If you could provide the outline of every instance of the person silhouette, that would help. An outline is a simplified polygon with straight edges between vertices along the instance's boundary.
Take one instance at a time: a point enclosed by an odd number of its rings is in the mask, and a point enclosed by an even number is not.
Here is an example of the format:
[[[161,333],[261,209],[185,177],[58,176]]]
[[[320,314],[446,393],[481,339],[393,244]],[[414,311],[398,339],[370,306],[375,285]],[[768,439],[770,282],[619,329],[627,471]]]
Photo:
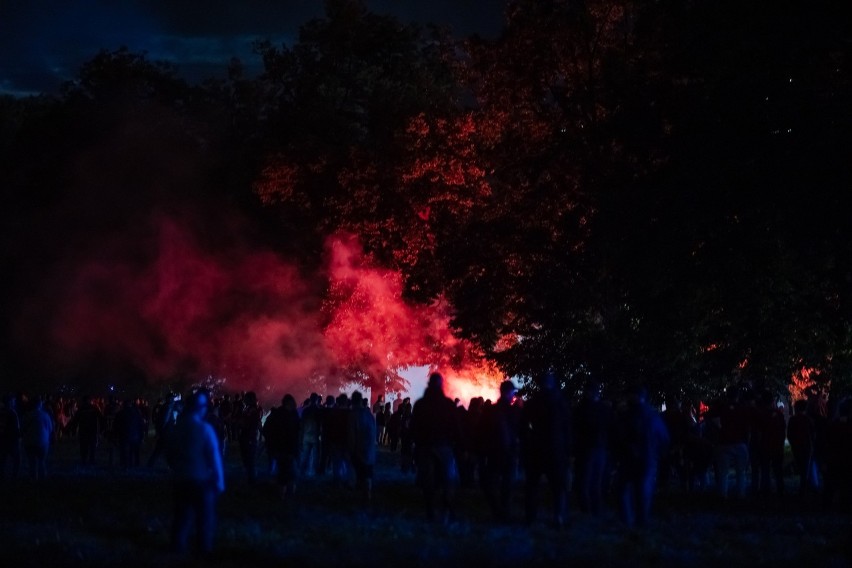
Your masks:
[[[166,441],[166,455],[168,463],[173,472],[174,500],[174,516],[171,535],[171,545],[174,552],[187,553],[189,535],[194,520],[197,536],[197,547],[200,553],[212,553],[215,527],[215,498],[225,490],[225,480],[219,444],[215,431],[204,419],[209,403],[209,395],[203,391],[197,391],[188,398],[184,407]]]

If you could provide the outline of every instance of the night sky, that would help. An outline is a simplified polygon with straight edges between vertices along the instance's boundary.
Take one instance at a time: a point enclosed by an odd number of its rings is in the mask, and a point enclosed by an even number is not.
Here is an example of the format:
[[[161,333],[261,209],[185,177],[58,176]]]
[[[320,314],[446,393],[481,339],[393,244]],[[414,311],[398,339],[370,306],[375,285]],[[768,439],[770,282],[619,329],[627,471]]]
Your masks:
[[[72,79],[81,65],[102,49],[113,50],[123,46],[134,52],[146,52],[150,60],[163,60],[177,64],[179,70],[189,81],[222,75],[231,57],[239,57],[249,70],[257,62],[251,51],[252,41],[266,38],[276,43],[293,44],[300,25],[323,14],[323,0],[247,0],[236,2],[185,0],[122,0],[117,2],[97,0],[6,0],[0,3],[0,93],[22,95],[54,92],[63,82]],[[370,0],[364,3],[374,13],[395,15],[403,22],[435,23],[447,26],[458,35],[479,34],[492,36],[501,25],[504,0]]]

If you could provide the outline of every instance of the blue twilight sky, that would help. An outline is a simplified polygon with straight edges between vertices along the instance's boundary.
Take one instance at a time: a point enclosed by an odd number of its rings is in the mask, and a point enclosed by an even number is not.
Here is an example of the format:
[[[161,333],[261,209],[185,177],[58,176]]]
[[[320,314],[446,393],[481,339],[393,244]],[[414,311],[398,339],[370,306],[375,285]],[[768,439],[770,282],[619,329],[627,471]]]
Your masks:
[[[235,56],[247,63],[252,61],[251,44],[253,40],[264,39],[291,44],[296,38],[301,24],[324,13],[322,0],[0,0],[0,94],[24,95],[55,91],[61,83],[74,77],[81,64],[89,60],[101,49],[114,50],[124,45],[134,52],[146,52],[150,60],[166,60],[177,64],[180,72],[192,79],[223,73],[230,58]],[[477,33],[488,36],[496,34],[501,25],[505,0],[364,0],[366,5],[372,12],[395,15],[403,22],[432,22],[448,26],[458,35]]]

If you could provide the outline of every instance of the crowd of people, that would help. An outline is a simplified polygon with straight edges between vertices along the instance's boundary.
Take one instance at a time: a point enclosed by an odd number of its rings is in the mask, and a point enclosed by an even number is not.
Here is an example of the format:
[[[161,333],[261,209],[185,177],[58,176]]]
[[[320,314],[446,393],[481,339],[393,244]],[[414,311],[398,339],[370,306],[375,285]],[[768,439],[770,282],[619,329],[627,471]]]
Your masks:
[[[27,462],[29,476],[40,481],[48,475],[47,460],[51,444],[64,437],[77,439],[81,467],[95,466],[100,446],[107,446],[107,465],[125,468],[139,467],[142,444],[150,436],[156,440],[146,463],[154,467],[162,456],[176,476],[174,546],[185,550],[191,517],[199,528],[199,547],[208,551],[212,544],[214,496],[224,491],[223,457],[237,450],[247,484],[255,484],[261,474],[275,480],[282,500],[293,499],[300,479],[327,478],[334,486],[355,488],[366,505],[372,501],[378,449],[396,457],[401,473],[415,475],[428,518],[450,522],[457,514],[457,492],[474,489],[482,495],[495,520],[538,522],[542,479],[547,483],[549,519],[555,528],[567,525],[572,501],[583,514],[600,515],[612,507],[627,526],[647,524],[656,492],[679,487],[685,492],[714,492],[723,500],[742,500],[752,495],[785,497],[793,491],[806,498],[822,497],[825,506],[852,505],[852,402],[844,400],[832,405],[819,390],[794,403],[792,411],[773,393],[733,387],[708,405],[668,396],[664,412],[650,405],[646,389],[636,387],[617,400],[607,400],[602,382],[588,381],[575,401],[552,373],[540,376],[528,395],[519,398],[515,383],[504,380],[494,401],[474,397],[466,407],[445,395],[443,377],[433,372],[421,399],[386,401],[380,395],[371,407],[360,391],[323,398],[316,392],[299,404],[291,394],[284,395],[279,406],[264,410],[253,392],[218,395],[197,390],[184,399],[172,394],[149,406],[143,399],[4,396],[0,414],[0,465],[3,478],[23,476],[22,463]],[[784,479],[790,472],[799,478],[790,488]],[[524,504],[514,511],[516,500]]]

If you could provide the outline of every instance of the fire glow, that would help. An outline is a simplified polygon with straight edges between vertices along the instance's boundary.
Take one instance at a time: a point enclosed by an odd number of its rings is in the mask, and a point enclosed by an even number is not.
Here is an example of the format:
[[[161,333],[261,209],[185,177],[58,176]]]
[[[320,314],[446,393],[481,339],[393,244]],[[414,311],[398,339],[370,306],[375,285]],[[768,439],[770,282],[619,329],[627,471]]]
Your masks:
[[[106,355],[113,360],[129,360],[153,381],[178,375],[227,377],[226,389],[263,391],[274,398],[287,391],[300,398],[315,390],[332,392],[346,384],[357,384],[375,393],[406,392],[408,386],[400,371],[422,365],[445,374],[447,395],[466,402],[473,396],[495,397],[501,375],[472,345],[455,337],[449,328],[450,314],[444,301],[425,306],[406,303],[402,298],[402,278],[397,272],[372,265],[354,236],[341,234],[328,238],[323,274],[306,274],[272,252],[233,248],[223,252],[206,250],[189,232],[171,219],[159,219],[154,225],[155,249],[146,262],[130,261],[122,249],[66,267],[66,279],[52,305],[52,318],[47,340],[64,365],[72,366],[83,360]]]

